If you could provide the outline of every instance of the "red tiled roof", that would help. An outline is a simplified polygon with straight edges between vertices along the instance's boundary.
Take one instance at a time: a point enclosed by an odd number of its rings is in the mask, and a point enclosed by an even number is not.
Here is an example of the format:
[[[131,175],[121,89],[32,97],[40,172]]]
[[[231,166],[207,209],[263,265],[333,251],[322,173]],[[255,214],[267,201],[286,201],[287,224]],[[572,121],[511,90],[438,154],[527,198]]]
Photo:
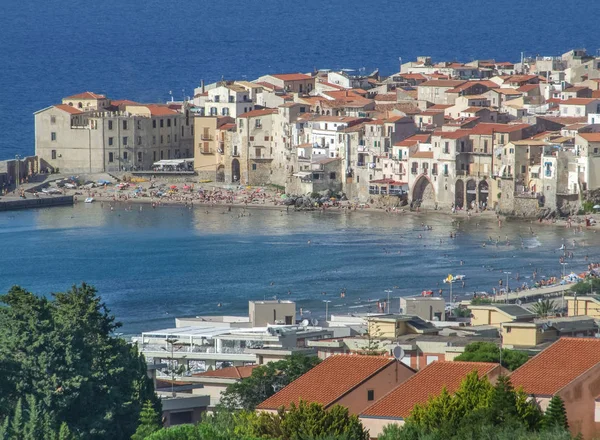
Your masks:
[[[433,157],[433,152],[431,151],[420,151],[413,154],[410,154],[410,158],[417,158],[432,159]]]
[[[70,96],[63,99],[74,99],[72,100],[80,99],[84,100],[93,99],[95,100],[100,99],[105,99],[105,95],[95,93],[87,91],[82,93]]]
[[[374,97],[375,101],[390,101],[395,102],[397,98],[396,95],[397,94],[378,94]]]
[[[486,123],[480,123],[471,129],[471,134],[478,135],[490,135],[494,132],[501,133],[508,133],[528,128],[531,125],[525,124],[508,124]]]
[[[515,388],[522,387],[527,394],[546,395],[553,395],[576,378],[594,366],[600,363],[600,340],[593,338],[562,338],[531,359],[511,374],[510,379]]]
[[[579,135],[580,136],[589,142],[600,142],[600,133],[578,133]]]
[[[426,143],[430,141],[431,135],[429,134],[416,134],[394,144],[394,146],[410,147],[419,143]]]
[[[562,105],[586,105],[599,100],[596,98],[571,98],[559,103]]]
[[[273,109],[267,108],[266,109],[262,109],[254,110],[244,113],[238,116],[240,118],[247,118],[263,116],[279,113],[277,109]]]
[[[382,369],[396,361],[387,357],[352,355],[335,355],[328,358],[299,378],[260,404],[256,409],[276,409],[282,406],[288,406],[292,403],[298,403],[301,399],[311,403],[315,402],[327,406],[331,404]]]
[[[139,105],[139,103],[130,100],[124,99],[122,100],[111,100],[111,105],[115,106],[128,105]]]
[[[454,106],[450,104],[449,105],[443,104],[436,104],[432,106],[427,108],[427,110],[444,110],[448,108]]]
[[[444,386],[450,394],[456,392],[464,378],[472,371],[477,371],[480,377],[490,373],[500,365],[492,363],[445,361],[440,362],[435,361],[424,368],[365,410],[360,416],[394,418],[407,418],[416,404],[423,404],[432,396],[440,394]]]
[[[517,91],[522,92],[528,92],[535,89],[539,89],[539,85],[537,84],[525,84],[517,89]]]
[[[279,74],[269,75],[280,80],[285,81],[295,81],[308,80],[312,79],[312,77],[308,75],[299,73],[291,73],[287,74]]]
[[[399,75],[397,75],[405,79],[424,80],[422,81],[426,80],[426,78],[423,74],[419,73],[404,73]]]
[[[201,373],[195,374],[192,376],[199,377],[224,378],[236,379],[240,379],[249,377],[252,373],[252,371],[259,365],[250,365],[246,366],[235,366],[212,370]]]
[[[435,133],[434,134],[434,135],[439,136],[443,139],[459,139],[463,137],[467,136],[472,133],[472,130],[468,129],[457,129],[459,130],[452,131],[448,131],[442,132],[442,131]]]
[[[469,88],[475,86],[473,85],[479,84],[484,86],[488,88],[489,89],[496,88],[500,87],[495,83],[491,81],[485,80],[481,80],[483,81],[468,81],[452,89],[446,91],[446,93],[459,93],[469,89]]]
[[[56,108],[71,114],[79,114],[83,112],[79,110],[72,106],[70,106],[66,104],[61,104],[53,106]]]
[[[170,107],[154,104],[149,104],[145,106],[149,109],[149,110],[152,116],[166,116],[175,114],[179,113],[177,111],[169,108]]]
[[[420,84],[419,85],[418,87],[444,87],[455,88],[465,83],[467,81],[459,80],[440,80],[436,79],[434,80],[430,80]]]

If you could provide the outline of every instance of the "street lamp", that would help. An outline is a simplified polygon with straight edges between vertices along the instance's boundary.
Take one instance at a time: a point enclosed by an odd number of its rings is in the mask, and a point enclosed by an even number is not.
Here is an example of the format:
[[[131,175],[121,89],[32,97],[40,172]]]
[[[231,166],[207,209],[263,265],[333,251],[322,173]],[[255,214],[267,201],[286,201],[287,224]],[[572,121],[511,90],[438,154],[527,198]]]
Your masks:
[[[15,190],[17,190],[19,186],[20,180],[20,156],[18,153],[16,156],[15,154],[15,159],[16,163],[15,164],[15,177],[16,175],[15,184]]]
[[[506,303],[510,302],[509,301],[509,275],[512,273],[509,271],[504,271],[504,274],[506,274]]]
[[[561,290],[561,313],[563,313],[564,309],[564,290]],[[562,267],[562,280],[564,280],[565,276],[565,266],[569,264],[565,262],[564,262],[561,263]]]
[[[171,360],[170,365],[171,379],[172,397],[176,397],[176,395],[174,389],[175,371],[173,367],[174,353],[174,344],[179,340],[176,338],[172,337],[168,337],[165,341],[169,344],[171,345]]]
[[[383,292],[387,293],[387,301],[386,306],[388,315],[390,312],[390,295],[392,292],[392,290],[388,289]]]
[[[323,300],[323,301],[326,305],[326,312],[325,321],[329,320],[328,319],[328,304],[332,301],[328,300]]]

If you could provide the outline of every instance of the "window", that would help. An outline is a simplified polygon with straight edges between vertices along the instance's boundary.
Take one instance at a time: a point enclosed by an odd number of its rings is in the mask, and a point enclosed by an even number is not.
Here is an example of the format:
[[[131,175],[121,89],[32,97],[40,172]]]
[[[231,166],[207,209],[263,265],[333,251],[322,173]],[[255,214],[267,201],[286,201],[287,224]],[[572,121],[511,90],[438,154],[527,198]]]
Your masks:
[[[367,400],[370,401],[374,401],[374,390],[367,390]]]
[[[183,138],[184,134],[184,128],[182,125],[181,130],[181,135]]]
[[[175,118],[174,117],[173,122],[173,123],[176,128],[177,124],[177,119]]]
[[[448,152],[449,154],[449,142],[446,141],[444,144],[444,150],[443,152],[447,154]]]
[[[128,152],[123,152],[123,159],[126,160],[128,159]]]
[[[444,174],[446,177],[449,173],[448,168],[448,164],[444,164]]]
[[[228,116],[229,114],[229,109],[226,107],[225,106],[222,110],[222,116]]]
[[[123,138],[123,144],[124,146],[128,145],[128,138],[129,137],[125,136]]]
[[[156,153],[158,152],[154,151],[153,152],[153,161],[156,161],[157,155]]]
[[[164,121],[162,118],[160,121],[160,126],[161,128],[164,127]]]
[[[156,144],[156,137],[154,134],[152,138],[152,143],[155,144]]]
[[[249,139],[250,141],[254,141],[254,136],[250,136]]]
[[[336,178],[336,174],[335,172],[331,172],[329,173],[329,177],[331,180],[335,180]]]
[[[164,142],[164,137],[162,134],[160,137],[160,143],[163,144]]]
[[[526,167],[527,166],[523,165],[521,167],[521,173],[523,173],[523,175],[526,171]]]
[[[167,119],[167,127],[170,127],[171,125],[171,119]]]
[[[238,124],[240,128],[243,128],[243,119],[239,119]]]
[[[265,141],[269,141],[269,136],[265,136],[264,139]]]
[[[171,136],[169,135],[167,135],[167,143],[170,143],[171,141]]]
[[[483,151],[485,153],[489,152],[488,151],[488,140],[484,140]]]
[[[235,101],[235,100],[234,96],[229,96],[228,98],[228,102],[230,103],[234,103]]]
[[[142,160],[142,152],[138,152],[137,155],[137,159],[140,163]]]
[[[257,165],[256,164],[252,164],[252,169],[253,171],[257,169]]]
[[[127,120],[123,120],[122,122],[123,130],[127,130],[128,126],[128,122]]]
[[[261,149],[259,148],[255,148],[255,156],[256,158],[260,158],[261,156]]]
[[[51,153],[51,157],[54,161],[57,157],[56,150],[52,150]]]
[[[139,120],[137,120],[137,129],[140,130],[141,128],[141,121]]]
[[[214,97],[214,102],[218,102],[216,103],[220,102],[220,95],[219,97],[218,95]]]
[[[156,128],[157,127],[156,120],[153,120],[152,122],[153,128]]]
[[[436,163],[435,162],[432,166],[432,173],[433,175],[437,175],[438,173],[438,164]]]
[[[256,119],[255,122],[255,126],[256,128],[260,128],[262,127],[262,123],[260,119]]]
[[[138,136],[137,139],[137,145],[141,145],[142,140],[141,136]]]
[[[111,152],[109,152],[108,161],[110,163],[112,163],[114,160],[114,154]]]
[[[57,137],[57,136],[56,132],[51,132],[51,141],[56,141]]]
[[[55,124],[56,122],[56,118],[55,116],[51,116],[50,121],[51,124]],[[593,124],[593,119],[592,122]]]
[[[511,327],[507,327],[505,328],[507,333],[510,333],[512,329]]]
[[[300,107],[300,113],[305,113],[306,111],[305,107]]]
[[[113,137],[109,137],[108,140],[108,145],[111,146],[112,146],[114,142],[114,138]]]
[[[164,152],[162,149],[160,152],[160,159],[163,160],[164,158]]]

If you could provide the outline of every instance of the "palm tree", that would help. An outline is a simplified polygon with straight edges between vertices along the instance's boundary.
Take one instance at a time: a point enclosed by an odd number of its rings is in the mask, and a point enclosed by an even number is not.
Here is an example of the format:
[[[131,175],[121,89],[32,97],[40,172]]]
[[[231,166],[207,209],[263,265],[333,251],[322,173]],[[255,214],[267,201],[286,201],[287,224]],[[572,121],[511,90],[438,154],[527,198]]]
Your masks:
[[[552,316],[558,314],[560,310],[558,305],[554,301],[549,299],[545,299],[537,302],[531,308],[532,312],[536,314],[540,317],[545,317]]]

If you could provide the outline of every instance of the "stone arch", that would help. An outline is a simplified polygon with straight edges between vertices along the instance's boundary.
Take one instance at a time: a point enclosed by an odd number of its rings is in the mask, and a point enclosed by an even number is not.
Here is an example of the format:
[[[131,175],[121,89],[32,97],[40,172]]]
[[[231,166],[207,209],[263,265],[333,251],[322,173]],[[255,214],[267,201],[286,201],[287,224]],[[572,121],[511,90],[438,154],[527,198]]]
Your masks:
[[[231,167],[232,169],[232,182],[239,182],[241,178],[240,171],[240,163],[238,159],[234,159],[233,158]]]
[[[455,207],[458,208],[464,208],[465,194],[465,192],[464,183],[462,179],[458,179],[455,184]]]
[[[482,179],[479,183],[478,188],[479,204],[481,205],[485,203],[487,207],[489,197],[489,185],[487,181]]]
[[[413,186],[412,201],[418,203],[417,207],[418,206],[427,208],[431,208],[435,207],[435,193],[433,185],[429,178],[425,175],[421,175],[415,182]]]
[[[477,196],[477,185],[475,180],[473,179],[469,179],[466,183],[466,200],[467,206],[466,204],[467,209],[471,209],[473,206],[473,202],[476,202]]]
[[[224,165],[219,165],[216,172],[216,182],[225,182],[225,169]]]

